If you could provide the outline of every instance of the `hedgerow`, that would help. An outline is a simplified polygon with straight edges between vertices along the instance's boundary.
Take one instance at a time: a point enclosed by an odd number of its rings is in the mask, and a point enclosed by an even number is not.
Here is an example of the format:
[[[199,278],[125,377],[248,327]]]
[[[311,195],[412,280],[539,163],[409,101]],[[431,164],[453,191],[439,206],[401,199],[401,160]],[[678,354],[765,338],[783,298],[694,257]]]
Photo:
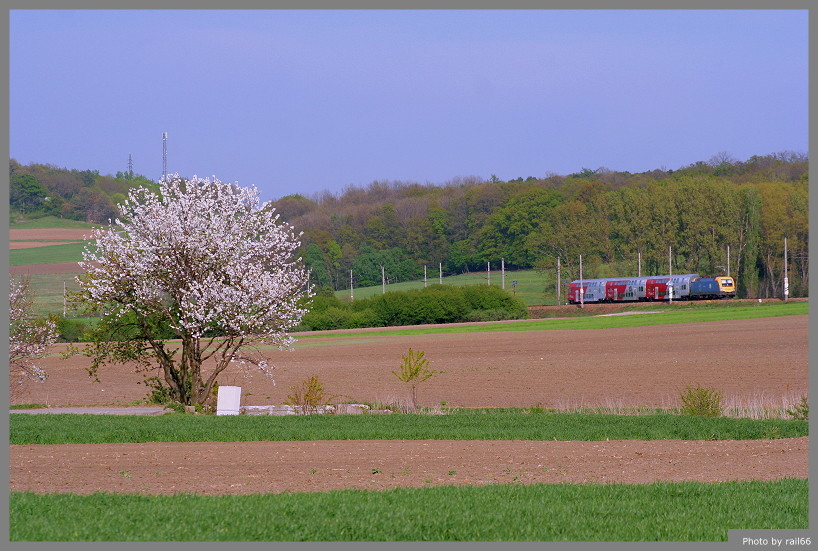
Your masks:
[[[510,319],[524,319],[528,317],[528,311],[523,302],[500,288],[489,286],[452,286],[435,284],[419,290],[395,291],[356,301],[346,302],[328,294],[315,297],[310,307],[310,312],[303,317],[299,330],[319,330],[451,323],[473,321],[490,321]]]

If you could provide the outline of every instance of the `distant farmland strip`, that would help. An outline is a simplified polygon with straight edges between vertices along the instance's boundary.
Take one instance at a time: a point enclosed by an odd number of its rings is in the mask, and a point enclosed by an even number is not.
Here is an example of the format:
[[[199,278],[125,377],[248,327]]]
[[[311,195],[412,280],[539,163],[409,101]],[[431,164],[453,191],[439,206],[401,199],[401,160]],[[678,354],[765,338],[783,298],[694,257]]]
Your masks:
[[[10,266],[18,266],[36,264],[48,264],[70,262],[79,262],[82,258],[82,252],[85,246],[84,242],[77,242],[73,243],[13,250],[9,251],[9,258]]]
[[[76,241],[44,240],[19,240],[17,241],[10,241],[10,250],[31,248],[76,243]]]

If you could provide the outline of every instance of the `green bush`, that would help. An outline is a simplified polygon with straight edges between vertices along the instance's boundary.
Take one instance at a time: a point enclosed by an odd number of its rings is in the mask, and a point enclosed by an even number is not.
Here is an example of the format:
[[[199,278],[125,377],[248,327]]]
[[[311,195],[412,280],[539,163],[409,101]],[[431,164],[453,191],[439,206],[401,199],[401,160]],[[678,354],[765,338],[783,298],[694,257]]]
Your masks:
[[[480,311],[499,310],[506,312],[505,317],[499,319],[524,319],[528,317],[528,311],[522,300],[495,286],[466,286],[462,287],[464,296],[472,310]]]
[[[500,288],[487,286],[453,286],[434,284],[422,289],[406,291],[395,291],[352,302],[345,302],[334,296],[322,295],[314,297],[308,312],[297,329],[306,331],[313,330],[347,329],[366,327],[399,326],[450,323],[469,321],[490,321],[510,319],[526,319],[529,313],[523,302]]]
[[[66,318],[61,315],[56,316],[52,315],[51,317],[56,323],[58,335],[58,342],[63,342],[72,343],[84,341],[87,333],[92,327],[91,323],[87,320],[79,319],[70,319]]]
[[[806,396],[802,396],[800,402],[791,408],[786,410],[787,414],[794,419],[799,420],[808,421],[808,415],[809,407],[808,400]]]
[[[494,309],[482,310],[470,310],[464,317],[464,321],[471,322],[478,322],[499,321],[516,318],[511,317],[507,310],[500,308],[492,308]]]
[[[714,417],[719,417],[722,413],[722,393],[715,389],[698,386],[689,386],[679,395],[682,402],[682,409],[685,414],[697,416]]]

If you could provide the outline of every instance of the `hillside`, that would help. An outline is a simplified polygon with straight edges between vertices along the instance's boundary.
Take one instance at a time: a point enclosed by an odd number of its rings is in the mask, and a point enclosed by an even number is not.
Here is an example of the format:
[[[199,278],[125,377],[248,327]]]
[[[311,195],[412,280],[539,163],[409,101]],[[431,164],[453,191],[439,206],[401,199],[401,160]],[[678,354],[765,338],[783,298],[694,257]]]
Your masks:
[[[325,193],[311,198],[292,194],[273,203],[284,219],[304,233],[302,251],[316,284],[334,291],[377,285],[423,279],[424,268],[434,278],[442,269],[444,276],[498,270],[502,261],[508,270],[535,269],[547,276],[542,287],[555,289],[558,257],[564,280],[578,277],[578,258],[582,254],[586,278],[635,274],[640,266],[643,274],[668,272],[669,253],[672,249],[673,271],[715,275],[729,270],[738,276],[740,297],[772,296],[780,291],[783,274],[783,237],[788,237],[790,294],[806,295],[808,278],[808,164],[805,156],[784,153],[751,158],[744,162],[720,158],[675,170],[657,170],[639,174],[585,169],[577,174],[500,181],[456,180],[441,186],[406,182],[374,182],[365,188],[350,187],[338,194]]]

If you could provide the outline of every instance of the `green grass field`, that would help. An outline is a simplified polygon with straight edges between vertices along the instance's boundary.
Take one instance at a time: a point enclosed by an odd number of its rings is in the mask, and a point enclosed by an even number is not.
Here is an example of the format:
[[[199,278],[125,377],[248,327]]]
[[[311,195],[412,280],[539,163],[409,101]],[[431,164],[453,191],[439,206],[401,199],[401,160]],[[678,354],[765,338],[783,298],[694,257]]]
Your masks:
[[[57,229],[61,228],[72,229],[91,229],[100,225],[86,222],[61,218],[53,216],[45,216],[12,224],[8,227],[11,229]]]
[[[67,293],[79,291],[79,286],[76,281],[76,273],[52,273],[50,274],[33,274],[25,276],[29,281],[34,297],[32,312],[36,317],[44,317],[50,314],[63,314],[64,288]],[[66,317],[73,318],[76,314],[69,305],[66,309]],[[14,276],[19,280],[22,276]]]
[[[806,529],[808,525],[808,482],[797,478],[768,482],[673,483],[663,482],[641,485],[619,484],[496,484],[473,487],[446,486],[414,489],[393,489],[377,492],[346,490],[318,493],[294,493],[214,497],[185,494],[172,496],[97,494],[82,496],[67,494],[45,495],[15,492],[10,495],[10,541],[457,541],[727,541],[728,529]]]
[[[82,415],[72,414],[31,415],[22,413],[10,414],[10,444],[66,444],[89,443],[233,441],[372,440],[404,439],[409,440],[582,440],[588,441],[681,439],[686,440],[733,440],[806,436],[808,432],[808,422],[792,419],[710,418],[666,413],[639,415],[621,415],[479,410],[458,410],[446,415],[408,414],[377,415],[241,416],[203,416],[176,414],[157,416]]]
[[[16,266],[34,264],[45,264],[65,262],[78,262],[82,260],[82,252],[85,247],[85,243],[81,242],[70,243],[37,247],[9,250],[9,262],[11,266]]]

